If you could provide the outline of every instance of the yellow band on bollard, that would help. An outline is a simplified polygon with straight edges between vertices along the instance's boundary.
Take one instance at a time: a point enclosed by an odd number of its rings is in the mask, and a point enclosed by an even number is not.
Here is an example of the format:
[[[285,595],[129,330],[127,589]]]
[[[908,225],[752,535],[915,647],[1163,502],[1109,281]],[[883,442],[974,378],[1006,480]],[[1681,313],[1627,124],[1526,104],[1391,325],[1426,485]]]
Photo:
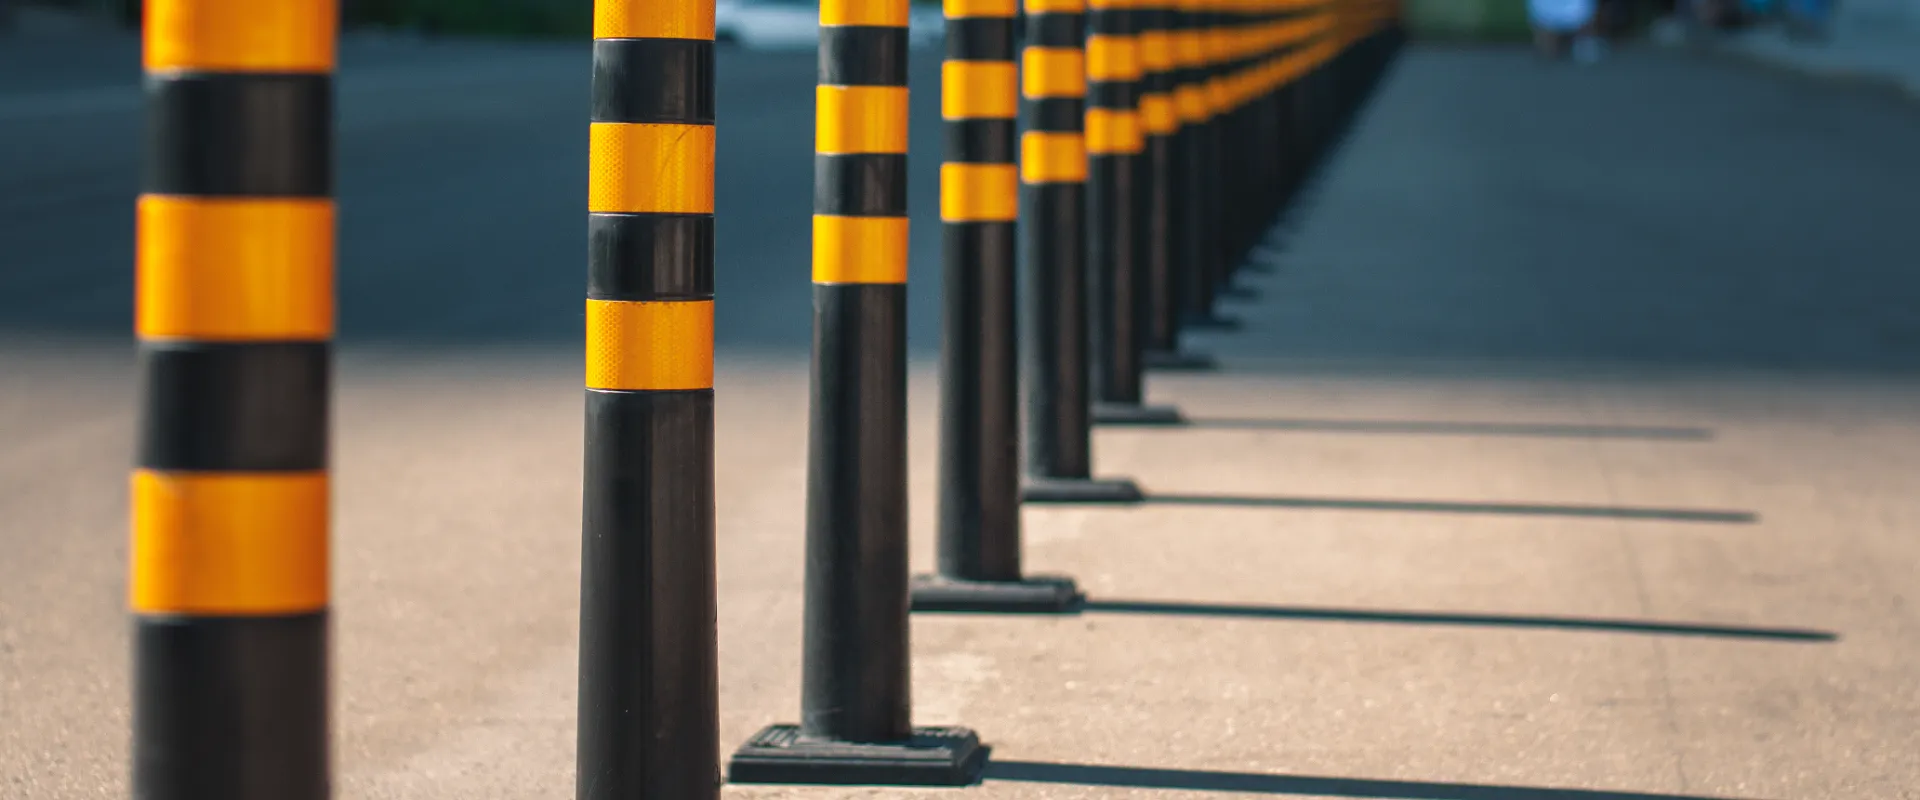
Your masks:
[[[821,85],[816,87],[816,133],[815,150],[819,153],[906,153],[908,146],[908,117],[909,89],[896,86],[845,86]]]
[[[269,615],[304,613],[325,609],[329,596],[329,483],[325,472],[257,473],[176,473],[137,468],[131,477],[132,539],[130,545],[129,607],[138,614]]]
[[[1023,95],[1028,98],[1080,98],[1086,95],[1086,68],[1082,48],[1042,47],[1029,47],[1023,52],[1022,85]]]
[[[1144,148],[1144,139],[1136,111],[1126,109],[1093,108],[1087,110],[1085,118],[1086,147],[1089,154],[1114,155],[1124,155],[1140,153]]]
[[[334,69],[339,12],[336,0],[147,0],[145,10],[143,63],[148,71],[191,70],[242,72],[326,72]]]
[[[1015,221],[1017,217],[1019,176],[1017,168],[1010,164],[950,163],[941,165],[941,219],[945,222],[988,222]]]
[[[214,198],[144,195],[137,200],[135,331],[141,337],[219,341],[328,339],[334,331],[333,291],[335,210],[331,199],[253,198]]]
[[[1018,69],[1011,61],[949,61],[942,63],[942,117],[949,120],[968,119],[1012,119],[1018,116]]]
[[[1206,56],[1202,46],[1200,33],[1192,30],[1179,30],[1170,34],[1172,66],[1176,68],[1193,68],[1207,65]]]
[[[711,40],[715,37],[715,4],[710,0],[596,0],[592,3],[594,12],[592,34],[594,38],[663,38]]]
[[[1091,81],[1131,82],[1139,80],[1143,74],[1137,40],[1131,36],[1096,34],[1085,40],[1086,78]]]
[[[590,129],[589,211],[607,213],[712,213],[715,140],[713,126],[651,123],[592,123]]]
[[[1023,134],[1021,141],[1021,177],[1025,183],[1065,183],[1084,182],[1087,177],[1087,164],[1084,137],[1078,133],[1030,131]]]
[[[813,243],[812,280],[816,283],[900,284],[907,280],[909,220],[903,217],[862,217],[815,215],[813,219]]]
[[[1166,93],[1151,93],[1142,95],[1139,108],[1142,127],[1146,135],[1165,135],[1175,133],[1180,126],[1180,120],[1175,108],[1172,96]]]
[[[1165,30],[1155,29],[1142,32],[1136,37],[1139,45],[1139,53],[1143,71],[1152,72],[1163,72],[1175,67],[1172,38]]]
[[[1210,118],[1206,94],[1201,86],[1194,84],[1184,84],[1176,88],[1174,100],[1175,107],[1181,120],[1186,123],[1204,122]]]
[[[943,14],[950,19],[965,18],[1011,18],[1017,16],[1019,9],[1019,0],[943,0]]]
[[[827,26],[908,27],[910,15],[910,0],[823,0],[820,4],[819,25]]]
[[[585,387],[591,389],[636,391],[651,390],[688,390],[713,388],[713,300],[674,301],[612,301],[588,299],[586,307],[586,354]]]

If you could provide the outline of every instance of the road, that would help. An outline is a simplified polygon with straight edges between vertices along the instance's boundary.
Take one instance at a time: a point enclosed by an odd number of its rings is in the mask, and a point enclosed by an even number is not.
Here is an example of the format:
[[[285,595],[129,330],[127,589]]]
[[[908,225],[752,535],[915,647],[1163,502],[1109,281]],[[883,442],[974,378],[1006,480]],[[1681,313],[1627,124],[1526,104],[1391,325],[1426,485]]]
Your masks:
[[[1497,800],[1909,798],[1920,781],[1920,707],[1915,470],[1920,467],[1920,312],[1915,312],[1920,112],[1875,94],[1664,53],[1632,51],[1594,71],[1542,67],[1517,50],[1411,50],[1292,224],[1259,299],[1234,304],[1247,330],[1196,339],[1228,364],[1220,375],[1155,378],[1152,393],[1203,421],[1189,430],[1100,432],[1100,471],[1138,477],[1156,501],[1133,509],[1034,509],[1027,518],[1033,568],[1076,575],[1097,601],[1084,616],[1036,620],[915,618],[916,720],[975,725],[1001,762],[973,795],[998,798],[1290,796]],[[335,664],[341,798],[521,798],[571,793],[577,575],[587,67],[582,47],[355,41],[344,49],[340,94],[340,381],[336,415]],[[56,800],[126,796],[125,476],[131,453],[130,253],[140,120],[131,42],[106,38],[30,57],[69,65],[27,74],[0,53],[0,797]],[[726,52],[719,65],[718,383],[723,747],[796,714],[807,345],[812,55]],[[913,558],[930,564],[937,264],[937,95],[919,89],[912,132]],[[730,788],[729,797],[897,797],[896,790]],[[938,85],[932,55],[914,63],[915,87]]]

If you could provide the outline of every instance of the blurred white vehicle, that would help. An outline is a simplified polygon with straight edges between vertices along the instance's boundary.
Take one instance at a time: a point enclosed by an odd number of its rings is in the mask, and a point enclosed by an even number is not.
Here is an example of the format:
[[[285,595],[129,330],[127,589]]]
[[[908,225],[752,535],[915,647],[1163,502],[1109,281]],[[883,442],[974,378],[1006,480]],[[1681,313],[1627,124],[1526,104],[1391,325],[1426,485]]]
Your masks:
[[[733,43],[752,49],[777,50],[800,50],[818,48],[818,0],[716,0],[715,37],[720,43]],[[917,50],[936,45],[944,38],[945,19],[939,6],[914,4],[909,19],[909,46]]]

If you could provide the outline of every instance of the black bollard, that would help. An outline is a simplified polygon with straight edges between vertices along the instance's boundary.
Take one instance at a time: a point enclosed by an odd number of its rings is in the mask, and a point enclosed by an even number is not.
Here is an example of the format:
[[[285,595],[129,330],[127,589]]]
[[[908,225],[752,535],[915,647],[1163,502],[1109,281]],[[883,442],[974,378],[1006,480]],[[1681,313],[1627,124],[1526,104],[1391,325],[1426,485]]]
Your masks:
[[[1143,168],[1144,138],[1137,106],[1142,69],[1133,12],[1122,0],[1093,0],[1088,16],[1090,32],[1085,45],[1089,104],[1085,117],[1088,154],[1088,250],[1091,281],[1092,339],[1094,392],[1093,421],[1110,425],[1172,425],[1184,422],[1178,411],[1170,407],[1145,405],[1142,368],[1146,280],[1142,260],[1145,184],[1151,176]]]
[[[1225,255],[1219,296],[1228,299],[1254,299],[1259,293],[1238,282],[1244,257],[1247,232],[1261,212],[1257,192],[1268,152],[1256,139],[1259,107],[1247,89],[1263,53],[1253,40],[1259,29],[1258,4],[1230,16],[1229,46],[1225,94],[1228,165],[1223,171],[1226,198],[1224,212],[1226,228],[1222,242]]]
[[[1223,6],[1227,0],[1197,0],[1194,5],[1194,39],[1199,111],[1195,141],[1194,198],[1195,235],[1189,250],[1194,268],[1189,272],[1188,305],[1182,323],[1189,328],[1212,330],[1238,330],[1241,326],[1240,319],[1216,313],[1215,299],[1223,277],[1223,173],[1227,160],[1223,149],[1227,143],[1223,133],[1223,63],[1221,57],[1225,36]]]
[[[1085,195],[1087,161],[1083,127],[1086,87],[1083,35],[1084,0],[1026,0],[1027,36],[1023,58],[1022,93],[1027,129],[1021,137],[1022,217],[1019,227],[1021,257],[1026,273],[1024,357],[1027,383],[1027,482],[1022,495],[1028,502],[1138,502],[1143,496],[1131,480],[1095,480],[1091,475],[1091,448],[1086,279]]]
[[[713,346],[715,108],[713,0],[596,0],[593,29],[585,373],[586,438],[584,477],[576,795],[580,800],[635,797],[717,798],[719,774],[716,631]]]
[[[1019,83],[1013,44],[1015,0],[955,3],[949,6],[941,97],[946,139],[941,181],[945,281],[941,373],[942,394],[938,484],[937,575],[915,577],[911,598],[914,611],[1058,612],[1071,608],[1079,598],[1073,581],[1063,578],[1022,579],[1021,544],[1015,241],[1019,180],[1015,154]]]
[[[730,779],[742,783],[961,785],[977,781],[988,755],[974,732],[963,728],[913,728],[911,722],[908,612],[906,402],[906,296],[908,224],[906,203],[908,2],[904,0],[827,0],[821,4],[813,230],[814,327],[806,525],[806,561],[801,724],[773,725],[757,733],[732,757]]]
[[[1185,246],[1188,202],[1189,135],[1176,102],[1177,90],[1189,77],[1180,49],[1176,46],[1185,12],[1168,5],[1138,8],[1135,15],[1143,23],[1139,38],[1144,88],[1139,104],[1145,141],[1147,183],[1146,242],[1143,252],[1147,302],[1143,366],[1149,369],[1171,371],[1205,371],[1218,366],[1209,355],[1183,350],[1180,323],[1183,282],[1186,267]]]
[[[135,326],[139,363],[139,426],[131,487],[131,541],[128,602],[133,618],[132,794],[144,800],[324,800],[330,796],[329,605],[329,421],[335,227],[332,89],[338,12],[333,0],[289,0],[272,8],[209,0],[153,0],[144,25],[148,155],[137,209]]]
[[[1175,258],[1179,274],[1180,325],[1182,329],[1231,329],[1233,322],[1215,317],[1212,312],[1213,268],[1211,257],[1215,236],[1214,158],[1217,145],[1212,124],[1214,90],[1211,50],[1212,0],[1180,0],[1174,39],[1175,58],[1182,75],[1174,96],[1183,127],[1179,135],[1181,181],[1185,182],[1182,201],[1175,204],[1175,213],[1183,215]]]

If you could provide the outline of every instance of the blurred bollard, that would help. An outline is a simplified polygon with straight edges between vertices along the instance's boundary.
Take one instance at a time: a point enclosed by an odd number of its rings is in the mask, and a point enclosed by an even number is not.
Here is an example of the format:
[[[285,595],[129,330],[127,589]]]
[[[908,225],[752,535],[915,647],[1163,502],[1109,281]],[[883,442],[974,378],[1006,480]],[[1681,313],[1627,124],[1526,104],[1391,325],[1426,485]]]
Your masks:
[[[1213,315],[1219,236],[1219,131],[1213,123],[1218,90],[1214,50],[1217,0],[1178,0],[1180,13],[1174,42],[1176,62],[1184,75],[1176,94],[1176,105],[1183,123],[1186,191],[1185,209],[1180,251],[1176,253],[1181,273],[1181,327],[1192,329],[1234,329],[1238,321]]]
[[[1185,272],[1190,264],[1185,246],[1189,233],[1191,133],[1184,125],[1176,100],[1180,88],[1190,78],[1183,52],[1178,46],[1185,13],[1172,4],[1176,0],[1153,0],[1157,5],[1139,7],[1134,14],[1141,22],[1139,45],[1144,84],[1139,107],[1145,142],[1148,208],[1146,216],[1147,242],[1142,252],[1146,285],[1145,337],[1142,367],[1170,371],[1203,371],[1217,366],[1211,356],[1182,350],[1180,321]]]
[[[138,445],[131,485],[130,608],[134,616],[132,794],[142,800],[324,800],[330,796],[329,607],[329,421],[334,251],[332,72],[335,64],[336,10],[333,0],[287,0],[270,4],[223,0],[154,0],[144,35],[148,120],[146,169],[137,209],[135,326],[140,364]]]
[[[1225,53],[1229,31],[1228,0],[1196,0],[1195,11],[1199,121],[1196,209],[1198,237],[1195,250],[1189,306],[1182,322],[1193,329],[1234,330],[1241,328],[1241,320],[1216,313],[1216,299],[1225,275],[1226,251],[1225,172],[1230,164],[1226,131],[1225,81],[1227,76]]]
[[[940,185],[945,270],[938,489],[938,574],[916,577],[912,590],[913,611],[1058,612],[1072,607],[1079,596],[1072,580],[1059,578],[1022,579],[1015,238],[1019,183],[1015,152],[1019,81],[1014,48],[1015,0],[948,0],[946,46],[941,92],[946,147]]]
[[[1091,282],[1092,358],[1095,423],[1117,425],[1169,425],[1184,422],[1176,409],[1144,404],[1142,366],[1146,279],[1142,263],[1147,187],[1151,175],[1143,168],[1144,136],[1138,107],[1142,69],[1135,19],[1138,13],[1122,0],[1094,0],[1088,15],[1090,33],[1085,44],[1089,106],[1084,114],[1088,155],[1088,252]]]
[[[1137,502],[1142,498],[1138,487],[1128,480],[1097,480],[1091,477],[1091,407],[1087,312],[1085,200],[1087,160],[1084,126],[1086,83],[1083,0],[1026,0],[1027,30],[1021,82],[1027,126],[1021,137],[1020,171],[1024,188],[1019,229],[1021,257],[1026,274],[1024,357],[1028,405],[1025,501],[1033,502]]]
[[[814,329],[809,447],[801,723],[764,728],[734,754],[728,775],[737,783],[959,785],[977,781],[988,754],[967,728],[912,728],[908,632],[906,327],[908,74],[908,0],[825,0],[820,6],[813,239]]]
[[[585,443],[576,796],[582,800],[633,797],[716,798],[718,781],[713,378],[714,184],[714,0],[596,0],[593,26],[585,373]]]

